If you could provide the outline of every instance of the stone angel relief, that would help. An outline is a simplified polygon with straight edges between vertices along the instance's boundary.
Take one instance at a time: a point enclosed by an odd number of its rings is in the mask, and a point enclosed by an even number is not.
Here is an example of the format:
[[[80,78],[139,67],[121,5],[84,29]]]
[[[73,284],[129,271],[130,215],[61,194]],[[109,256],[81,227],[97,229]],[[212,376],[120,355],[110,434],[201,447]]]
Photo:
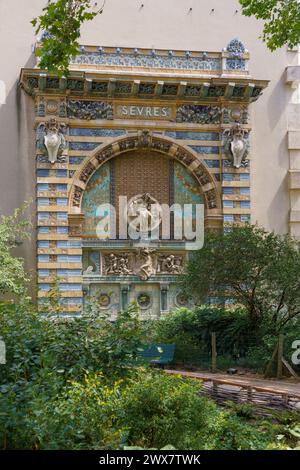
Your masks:
[[[232,163],[235,168],[239,168],[242,166],[247,166],[248,162],[246,158],[247,158],[249,151],[249,131],[242,129],[241,125],[237,123],[229,129],[226,129],[223,134],[224,142],[224,150],[226,154],[230,159]]]
[[[66,128],[65,124],[59,123],[56,119],[52,118],[45,123],[40,124],[37,130],[37,147],[48,155],[48,159],[51,163],[55,163],[57,160],[59,155],[61,155],[66,147],[66,141],[64,136],[65,128]]]

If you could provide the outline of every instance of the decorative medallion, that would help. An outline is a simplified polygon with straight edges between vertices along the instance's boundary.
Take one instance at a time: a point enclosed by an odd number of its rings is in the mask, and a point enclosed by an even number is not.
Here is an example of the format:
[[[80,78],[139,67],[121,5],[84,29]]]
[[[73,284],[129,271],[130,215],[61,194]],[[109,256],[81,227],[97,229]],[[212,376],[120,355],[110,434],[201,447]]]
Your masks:
[[[106,293],[101,293],[99,297],[99,303],[100,307],[105,309],[110,305],[111,301],[110,296]]]
[[[149,294],[147,293],[140,293],[137,298],[137,302],[140,308],[142,309],[146,309],[150,307],[151,305],[151,298]]]

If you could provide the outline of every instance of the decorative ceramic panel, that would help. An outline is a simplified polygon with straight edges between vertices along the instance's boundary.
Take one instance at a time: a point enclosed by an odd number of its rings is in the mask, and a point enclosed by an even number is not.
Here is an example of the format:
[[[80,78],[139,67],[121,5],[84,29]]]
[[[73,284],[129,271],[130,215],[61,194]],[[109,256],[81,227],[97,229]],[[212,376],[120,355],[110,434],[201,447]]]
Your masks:
[[[82,211],[85,215],[84,230],[84,235],[89,237],[96,238],[96,226],[99,221],[99,217],[96,216],[97,207],[101,204],[110,203],[110,189],[111,175],[110,164],[109,162],[102,165],[94,174],[91,178],[84,193],[82,203]]]
[[[192,70],[221,70],[221,61],[219,58],[203,57],[188,57],[169,56],[161,55],[152,50],[152,54],[147,55],[115,53],[101,53],[87,52],[83,54],[79,54],[71,63],[81,65],[85,64],[89,65],[106,66],[111,66],[136,67],[177,69]]]

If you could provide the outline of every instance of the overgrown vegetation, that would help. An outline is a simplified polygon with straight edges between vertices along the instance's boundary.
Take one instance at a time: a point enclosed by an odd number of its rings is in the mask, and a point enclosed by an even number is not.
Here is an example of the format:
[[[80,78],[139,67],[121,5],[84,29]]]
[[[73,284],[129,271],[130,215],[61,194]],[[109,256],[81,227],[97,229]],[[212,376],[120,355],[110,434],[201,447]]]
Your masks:
[[[7,344],[7,364],[0,367],[0,440],[2,449],[119,449],[130,446],[148,448],[159,448],[170,445],[177,449],[244,449],[283,448],[297,445],[296,436],[286,433],[286,424],[275,424],[265,420],[254,420],[247,410],[229,408],[222,410],[210,400],[199,395],[199,382],[147,369],[132,368],[140,344],[144,341],[142,329],[138,321],[138,313],[135,307],[120,313],[115,324],[96,315],[66,321],[41,318],[29,304],[18,307],[2,304],[0,310],[0,334]],[[298,417],[289,422],[289,429],[297,429]],[[278,443],[277,436],[284,433],[284,437]]]
[[[211,333],[216,332],[217,354],[217,367],[221,370],[225,370],[231,367],[235,367],[252,370],[254,372],[263,373],[272,356],[275,347],[279,337],[273,330],[272,320],[270,319],[271,324],[265,321],[254,329],[245,309],[241,308],[226,309],[202,305],[191,310],[185,308],[177,309],[165,315],[161,319],[147,323],[148,338],[157,343],[171,343],[176,345],[174,363],[186,367],[196,367],[206,370],[211,369]],[[292,343],[300,338],[300,319],[286,326],[282,331],[284,335],[284,356],[291,364],[291,357],[293,352]],[[292,365],[295,371],[300,372],[300,366]]]
[[[31,226],[29,221],[23,217],[27,205],[25,203],[23,207],[14,211],[13,215],[8,216],[2,215],[0,217],[0,296],[9,293],[12,295],[19,295],[25,292],[26,281],[28,280],[24,270],[24,260],[21,258],[13,255],[13,251],[25,240],[30,238],[28,230]]]
[[[151,339],[147,328],[151,328],[152,339],[158,338],[177,342],[178,350],[183,355],[193,345],[196,352],[204,347],[211,330],[218,331],[221,338],[220,351],[235,353],[249,347],[254,332],[249,329],[250,316],[242,309],[232,311],[203,307],[190,311],[183,308],[171,313],[155,324],[141,325],[137,305],[133,305],[126,311],[120,312],[114,322],[104,315],[95,300],[82,316],[69,318],[60,316],[60,298],[54,287],[49,304],[41,314],[26,295],[26,288],[18,272],[17,280],[6,285],[3,291],[20,295],[14,303],[1,301],[0,306],[0,339],[5,342],[7,351],[6,364],[0,364],[0,448],[9,449],[105,449],[148,448],[203,449],[279,449],[296,448],[299,444],[299,414],[293,413],[288,416],[279,414],[272,420],[254,418],[252,407],[229,405],[221,410],[214,402],[200,395],[200,382],[141,367],[136,359],[143,344]],[[11,260],[2,267],[10,274],[15,261],[11,253],[16,235],[26,236],[26,221],[15,226],[15,218],[2,218],[0,225],[1,240],[8,240],[4,259]]]

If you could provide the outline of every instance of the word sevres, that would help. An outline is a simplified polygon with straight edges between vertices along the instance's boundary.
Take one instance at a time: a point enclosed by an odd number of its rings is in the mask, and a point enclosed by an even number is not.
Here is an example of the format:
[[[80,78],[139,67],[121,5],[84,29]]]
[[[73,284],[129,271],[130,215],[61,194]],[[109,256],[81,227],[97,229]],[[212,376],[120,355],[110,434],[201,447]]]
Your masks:
[[[158,106],[150,106],[124,105],[118,107],[117,111],[119,116],[123,117],[136,118],[171,118],[172,112],[172,108],[168,107]]]

